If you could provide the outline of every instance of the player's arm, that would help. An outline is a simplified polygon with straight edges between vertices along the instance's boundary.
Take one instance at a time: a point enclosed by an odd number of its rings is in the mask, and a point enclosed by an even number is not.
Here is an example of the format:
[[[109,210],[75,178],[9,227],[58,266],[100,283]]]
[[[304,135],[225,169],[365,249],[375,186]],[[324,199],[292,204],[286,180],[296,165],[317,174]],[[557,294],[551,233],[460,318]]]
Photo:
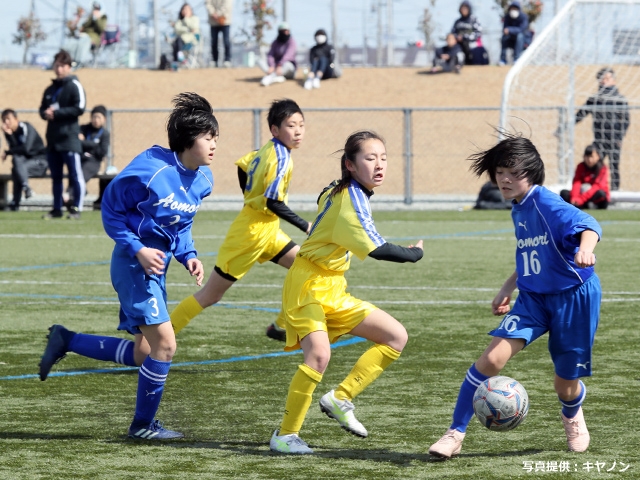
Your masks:
[[[248,176],[245,170],[244,170],[239,166],[238,165],[237,171],[238,179],[240,187],[243,193],[244,193],[246,187],[247,181]]]
[[[517,271],[513,271],[515,272],[507,279],[494,299],[492,303],[492,310],[494,315],[505,315],[510,309],[510,303],[513,292],[516,288],[517,275]]]
[[[267,208],[282,219],[295,226],[304,232],[308,234],[311,224],[309,222],[299,216],[294,212],[282,201],[267,198],[266,202]]]
[[[599,234],[592,230],[584,230],[580,235],[580,244],[579,249],[574,258],[574,262],[580,267],[583,268],[595,265],[596,261],[595,255],[593,252],[599,240]]]
[[[410,262],[414,263],[420,260],[423,256],[423,242],[421,239],[415,246],[405,247],[390,243],[385,243],[369,253],[369,257],[379,260],[388,261],[398,263],[403,263]]]
[[[80,117],[84,112],[86,102],[85,99],[85,94],[81,86],[77,80],[75,80],[68,83],[72,84],[70,95],[70,105],[66,106],[61,106],[56,110],[54,112],[54,118],[59,119],[74,119]]]
[[[592,111],[589,107],[593,106],[595,101],[594,97],[589,97],[587,101],[583,107],[576,114],[575,121],[576,125],[578,123],[585,118],[588,114],[592,113]]]

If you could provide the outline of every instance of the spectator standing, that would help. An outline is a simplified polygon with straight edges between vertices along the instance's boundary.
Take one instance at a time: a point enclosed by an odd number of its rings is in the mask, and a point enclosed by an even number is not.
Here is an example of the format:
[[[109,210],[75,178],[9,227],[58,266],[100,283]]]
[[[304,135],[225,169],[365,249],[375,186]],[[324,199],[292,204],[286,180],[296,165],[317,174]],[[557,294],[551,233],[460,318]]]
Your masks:
[[[576,114],[575,123],[579,122],[589,114],[593,115],[593,130],[594,138],[593,143],[601,155],[603,160],[608,157],[611,179],[611,190],[618,190],[620,185],[619,165],[620,161],[622,141],[630,125],[629,108],[627,100],[619,91],[616,85],[615,71],[611,68],[606,67],[599,70],[596,76],[599,86],[597,93],[589,98],[585,104]]]
[[[219,34],[222,33],[224,48],[224,56],[223,67],[231,67],[231,52],[230,27],[232,22],[233,0],[206,0],[206,7],[208,11],[211,35],[211,49],[214,66],[218,66],[219,53],[218,46]]]
[[[60,50],[54,57],[53,71],[56,77],[50,86],[45,90],[39,110],[41,118],[47,121],[46,137],[47,143],[47,159],[52,179],[53,209],[43,217],[44,219],[61,218],[63,202],[63,168],[66,164],[74,197],[73,203],[69,208],[68,218],[79,219],[83,204],[85,192],[85,182],[82,176],[81,161],[82,146],[79,137],[80,130],[78,120],[85,110],[86,100],[84,89],[75,75],[71,75],[71,66],[72,60],[70,54],[64,50]]]
[[[295,40],[291,35],[288,23],[284,22],[278,26],[278,36],[272,43],[269,51],[267,55],[267,61],[266,66],[263,61],[258,64],[266,74],[261,81],[262,86],[268,86],[274,83],[281,83],[288,79],[293,79],[297,68],[296,59],[296,54],[297,48]]]
[[[327,40],[328,38],[325,29],[318,29],[314,36],[316,43],[310,50],[310,70],[304,85],[305,89],[310,90],[314,88],[320,88],[320,84],[321,80],[339,76],[334,64],[335,56],[335,49]]]
[[[33,194],[28,182],[28,176],[43,176],[47,171],[46,148],[41,137],[32,125],[27,122],[19,121],[17,114],[13,109],[6,109],[1,113],[2,127],[7,143],[7,149],[1,155],[3,163],[8,155],[12,156],[12,167],[13,199],[9,208],[14,211],[18,211],[23,191],[26,198],[30,198]]]
[[[453,33],[449,33],[446,38],[447,44],[443,47],[436,49],[435,56],[431,73],[435,73],[452,72],[459,73],[465,62],[465,55],[461,46],[457,41],[456,37]]]
[[[608,181],[609,177],[609,173],[607,168],[604,164],[601,155],[596,146],[588,145],[584,152],[583,161],[577,166],[572,185],[571,191],[567,190],[563,190],[559,193],[565,201],[581,209],[590,208],[606,209],[610,201],[610,193]]]
[[[179,19],[173,25],[176,38],[173,43],[173,57],[175,62],[182,62],[185,60],[183,51],[190,45],[194,45],[199,41],[200,27],[200,22],[198,17],[193,14],[193,9],[188,3],[184,3],[181,8],[179,14]]]
[[[465,55],[465,64],[482,64],[483,60],[482,56],[476,60],[474,57],[474,51],[479,48],[485,53],[487,52],[482,46],[481,38],[482,28],[480,23],[472,13],[472,8],[469,1],[462,1],[459,8],[460,17],[455,21],[451,31],[455,36]]]
[[[503,31],[501,52],[500,61],[500,65],[506,65],[506,55],[508,49],[513,49],[513,62],[517,61],[524,49],[526,38],[529,33],[529,20],[527,14],[523,12],[519,1],[515,0],[510,3],[505,17],[503,21]]]

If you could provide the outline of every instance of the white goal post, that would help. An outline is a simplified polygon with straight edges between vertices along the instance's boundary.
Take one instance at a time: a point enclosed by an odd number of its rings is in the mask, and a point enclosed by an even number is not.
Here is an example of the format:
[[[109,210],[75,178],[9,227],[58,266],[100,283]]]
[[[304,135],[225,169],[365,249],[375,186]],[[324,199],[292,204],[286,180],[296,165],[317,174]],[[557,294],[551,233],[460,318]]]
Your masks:
[[[536,35],[532,43],[508,72],[503,87],[500,117],[500,131],[517,132],[531,138],[541,154],[546,166],[547,184],[559,186],[568,185],[587,145],[597,141],[607,156],[606,164],[619,163],[619,196],[634,197],[633,192],[640,192],[640,0],[569,0],[544,30]],[[613,71],[615,85],[620,95],[605,85],[601,86],[597,76],[605,68]],[[594,105],[585,106],[589,98],[606,98],[602,95],[612,95],[613,102],[594,101]]]

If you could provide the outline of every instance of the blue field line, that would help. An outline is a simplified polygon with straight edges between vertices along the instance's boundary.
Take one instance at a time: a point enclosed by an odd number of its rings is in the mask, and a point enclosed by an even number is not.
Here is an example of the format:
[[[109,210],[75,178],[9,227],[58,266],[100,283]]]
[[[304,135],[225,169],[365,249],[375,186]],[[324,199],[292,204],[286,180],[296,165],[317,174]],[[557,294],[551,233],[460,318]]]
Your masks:
[[[171,369],[182,367],[202,365],[209,365],[257,360],[265,358],[269,358],[290,356],[299,354],[303,351],[299,350],[286,352],[284,351],[253,355],[247,355],[222,359],[172,363]],[[81,370],[62,372],[53,372],[48,375],[48,378],[55,377],[66,377],[91,374],[114,373],[136,370],[139,367],[117,367],[119,368],[101,369]],[[352,337],[350,339],[339,341],[331,345],[333,349],[364,342],[366,339],[359,337]],[[40,377],[36,374],[21,375],[0,377],[0,380],[12,380],[35,379]]]

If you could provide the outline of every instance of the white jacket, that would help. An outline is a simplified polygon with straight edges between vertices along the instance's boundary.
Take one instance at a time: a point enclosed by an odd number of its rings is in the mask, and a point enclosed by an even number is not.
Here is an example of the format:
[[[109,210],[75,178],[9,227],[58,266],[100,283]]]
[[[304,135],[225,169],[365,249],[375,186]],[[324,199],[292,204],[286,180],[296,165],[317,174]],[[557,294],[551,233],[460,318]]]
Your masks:
[[[231,25],[232,21],[233,0],[206,0],[206,6],[209,17],[209,24],[215,26],[222,26]],[[222,18],[219,21],[213,20],[212,15]]]

